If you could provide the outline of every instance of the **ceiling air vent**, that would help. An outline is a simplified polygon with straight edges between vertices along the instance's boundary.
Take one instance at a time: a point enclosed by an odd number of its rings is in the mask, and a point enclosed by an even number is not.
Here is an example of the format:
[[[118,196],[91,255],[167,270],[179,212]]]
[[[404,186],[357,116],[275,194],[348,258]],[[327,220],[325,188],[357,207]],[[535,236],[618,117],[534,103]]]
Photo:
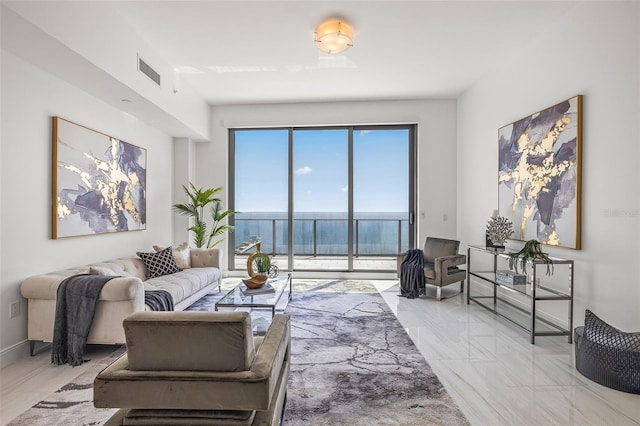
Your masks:
[[[141,58],[138,55],[138,67],[139,71],[140,71],[147,76],[159,86],[160,86],[161,77],[159,73],[158,73],[149,65]]]

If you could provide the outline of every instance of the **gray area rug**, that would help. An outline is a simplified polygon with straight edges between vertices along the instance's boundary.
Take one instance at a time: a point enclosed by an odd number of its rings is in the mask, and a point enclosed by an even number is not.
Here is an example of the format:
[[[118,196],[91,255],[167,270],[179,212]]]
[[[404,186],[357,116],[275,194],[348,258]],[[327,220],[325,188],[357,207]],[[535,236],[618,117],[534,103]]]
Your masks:
[[[86,426],[101,425],[117,411],[117,409],[96,409],[93,405],[93,382],[96,375],[103,369],[123,354],[125,350],[123,346],[117,348],[110,355],[101,359],[87,361],[96,363],[72,382],[64,386],[8,423],[9,426]],[[73,368],[69,366],[57,366],[51,368]]]
[[[401,425],[405,426],[432,425],[468,425],[467,420],[455,404],[384,301],[369,281],[357,281],[295,280],[293,299],[285,309],[292,317],[292,362],[285,419],[285,425]],[[93,408],[92,386],[95,375],[124,352],[122,348],[103,359],[73,381],[10,422],[9,426],[80,426],[101,425],[117,410]],[[213,310],[214,303],[225,293],[224,291],[206,296],[191,306],[189,310]],[[270,310],[251,313],[258,323],[270,320]],[[223,287],[232,288],[232,282]]]
[[[296,425],[467,425],[468,421],[453,401],[378,292],[370,285],[370,292],[346,293],[332,291],[329,285],[321,290],[296,293],[286,309],[292,317],[292,361],[285,424]]]

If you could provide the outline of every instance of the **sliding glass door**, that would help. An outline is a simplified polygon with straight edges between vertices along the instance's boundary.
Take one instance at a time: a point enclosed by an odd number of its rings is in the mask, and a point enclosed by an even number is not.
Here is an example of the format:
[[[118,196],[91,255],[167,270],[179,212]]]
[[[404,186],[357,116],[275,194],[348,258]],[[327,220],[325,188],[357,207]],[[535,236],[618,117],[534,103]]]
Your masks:
[[[234,142],[230,146],[232,173],[230,181],[230,208],[238,212],[231,220],[231,224],[235,226],[234,232],[229,234],[235,248],[234,252],[230,257],[229,269],[246,269],[246,258],[257,250],[257,243],[261,243],[261,251],[277,256],[279,269],[289,270],[288,258],[289,246],[289,131],[285,129],[268,130],[236,130],[231,133]]]
[[[405,252],[409,247],[409,223],[411,207],[410,198],[413,184],[410,180],[410,128],[391,128],[379,127],[358,130],[354,131],[353,142],[353,209],[354,237],[353,242],[354,262],[353,269],[360,270],[383,268],[396,269],[395,259],[389,261],[388,257]]]
[[[230,130],[230,207],[239,212],[231,219],[236,231],[230,235],[235,249],[230,258],[229,269],[244,269],[247,256],[258,248],[256,242],[261,241],[261,250],[273,256],[273,262],[282,270],[337,271],[392,271],[396,266],[395,256],[413,246],[414,164],[414,126],[351,126],[327,128],[237,129]]]
[[[295,269],[326,270],[348,270],[348,253],[349,235],[348,230],[349,194],[348,190],[349,168],[349,129],[295,129],[293,133],[293,204],[294,234],[293,256]]]

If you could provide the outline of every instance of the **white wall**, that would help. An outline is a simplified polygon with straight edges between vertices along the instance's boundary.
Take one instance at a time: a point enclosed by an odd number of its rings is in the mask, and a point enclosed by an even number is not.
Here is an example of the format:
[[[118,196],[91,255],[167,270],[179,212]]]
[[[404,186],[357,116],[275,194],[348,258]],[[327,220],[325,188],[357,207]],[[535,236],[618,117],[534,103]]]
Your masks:
[[[578,325],[584,321],[584,309],[589,308],[606,320],[623,329],[640,331],[639,223],[640,219],[639,201],[640,77],[639,24],[639,3],[576,2],[575,6],[564,16],[555,32],[542,34],[514,58],[502,58],[498,66],[458,99],[458,234],[464,244],[478,244],[483,242],[484,229],[493,209],[497,208],[497,128],[578,94],[583,94],[582,233],[582,251],[548,248],[549,253],[576,260],[574,321]]]
[[[3,48],[21,57],[29,57],[29,61],[68,81],[119,109],[124,108],[120,100],[125,97],[131,101],[126,107],[133,114],[154,126],[168,133],[204,141],[209,139],[209,106],[174,70],[142,37],[138,29],[131,26],[109,2],[4,2],[1,7]],[[160,87],[137,69],[137,63],[138,55],[162,76]]]
[[[371,124],[418,123],[418,154],[417,211],[425,215],[417,214],[418,238],[420,246],[427,235],[447,237],[455,237],[456,231],[455,213],[456,209],[455,183],[456,175],[456,102],[451,100],[431,100],[427,101],[409,101],[316,103],[224,106],[212,107],[212,143],[197,145],[197,181],[200,186],[211,185],[228,187],[228,128],[321,125]],[[448,220],[442,221],[446,213]],[[225,193],[224,203],[228,199]]]
[[[195,148],[194,143],[188,138],[174,138],[173,157],[174,176],[173,185],[173,204],[188,203],[188,198],[184,190],[183,186],[189,187],[189,182],[195,181]],[[185,242],[191,243],[191,233],[187,230],[191,225],[191,219],[187,216],[175,214],[173,222],[173,241],[175,245]]]
[[[172,152],[172,140],[168,135],[161,133],[50,74],[3,50],[1,58],[1,171],[0,238],[1,242],[0,305],[0,364],[4,366],[27,354],[26,335],[26,302],[19,294],[19,283],[28,276],[97,261],[134,254],[138,250],[149,251],[152,244],[167,244],[171,242],[173,214],[171,210],[173,181]],[[51,240],[51,191],[52,147],[51,118],[54,114],[147,149],[147,230],[140,231]],[[9,304],[21,300],[21,316],[9,320]]]

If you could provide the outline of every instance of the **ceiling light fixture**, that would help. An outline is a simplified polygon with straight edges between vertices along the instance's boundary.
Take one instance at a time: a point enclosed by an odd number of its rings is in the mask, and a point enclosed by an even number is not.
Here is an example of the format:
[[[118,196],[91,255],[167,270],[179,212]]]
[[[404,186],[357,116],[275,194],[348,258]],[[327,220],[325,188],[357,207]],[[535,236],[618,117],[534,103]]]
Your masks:
[[[319,25],[316,30],[314,42],[320,50],[329,54],[335,54],[343,52],[353,45],[353,29],[349,24],[341,20],[334,19],[325,22]]]

